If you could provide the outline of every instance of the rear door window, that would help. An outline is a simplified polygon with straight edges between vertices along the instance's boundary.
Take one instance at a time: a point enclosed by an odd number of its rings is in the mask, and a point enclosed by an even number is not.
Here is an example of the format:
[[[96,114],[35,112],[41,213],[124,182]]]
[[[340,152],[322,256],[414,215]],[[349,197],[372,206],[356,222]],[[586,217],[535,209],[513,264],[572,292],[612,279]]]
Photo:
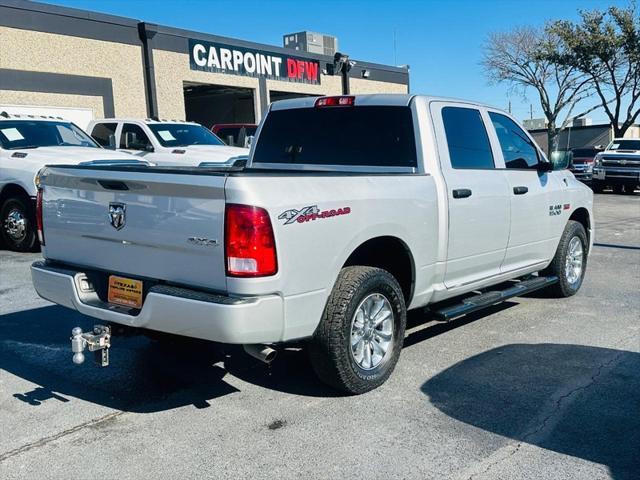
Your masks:
[[[109,148],[112,146],[110,142],[110,138],[112,135],[115,140],[115,134],[117,126],[117,123],[97,123],[93,128],[91,135],[102,147]]]
[[[334,107],[304,108],[270,111],[262,128],[253,158],[254,163],[324,165],[399,167],[417,167],[417,157],[412,117],[412,113],[409,107],[388,106],[357,106],[353,107]]]
[[[457,169],[491,169],[495,167],[492,151],[486,129],[479,110],[471,108],[455,107],[443,107],[442,116],[452,168]]]

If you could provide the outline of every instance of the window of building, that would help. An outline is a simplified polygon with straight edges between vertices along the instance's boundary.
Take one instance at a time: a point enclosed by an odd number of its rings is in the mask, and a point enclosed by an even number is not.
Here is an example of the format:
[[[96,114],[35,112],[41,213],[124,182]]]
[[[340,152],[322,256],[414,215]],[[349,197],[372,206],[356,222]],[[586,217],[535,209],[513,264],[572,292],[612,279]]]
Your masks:
[[[470,108],[454,107],[446,107],[441,110],[452,168],[457,169],[493,169],[495,165],[488,136],[479,110]]]

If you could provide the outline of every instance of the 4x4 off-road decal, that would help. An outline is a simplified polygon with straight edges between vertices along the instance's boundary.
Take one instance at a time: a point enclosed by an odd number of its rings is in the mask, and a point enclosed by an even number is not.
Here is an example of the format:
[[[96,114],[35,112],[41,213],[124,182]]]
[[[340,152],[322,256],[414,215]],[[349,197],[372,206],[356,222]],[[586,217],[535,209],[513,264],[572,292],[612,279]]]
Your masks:
[[[285,220],[284,225],[295,223],[303,223],[320,219],[324,219],[341,215],[347,215],[351,213],[350,207],[346,207],[322,211],[316,205],[304,207],[300,210],[296,209],[292,209],[285,211],[278,216],[278,219]]]

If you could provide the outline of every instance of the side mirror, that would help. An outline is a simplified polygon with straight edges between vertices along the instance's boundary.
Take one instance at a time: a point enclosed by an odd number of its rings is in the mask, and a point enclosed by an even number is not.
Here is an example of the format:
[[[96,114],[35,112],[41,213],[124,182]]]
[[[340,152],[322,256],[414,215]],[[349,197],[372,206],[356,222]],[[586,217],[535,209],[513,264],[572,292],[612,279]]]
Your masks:
[[[246,148],[250,148],[253,142],[255,137],[253,136],[247,136],[245,140],[245,144],[244,147]]]
[[[107,148],[114,150],[117,148],[116,143],[116,139],[115,134],[110,134],[108,138],[108,146]]]
[[[125,144],[125,148],[128,149],[135,149],[136,137],[134,133],[132,132],[125,132],[125,138],[124,136]]]
[[[572,160],[573,154],[569,151],[557,151],[551,153],[550,163],[552,167],[551,170],[563,170],[568,168]]]
[[[147,152],[153,152],[154,150],[153,146],[149,143],[140,140],[134,132],[125,132],[125,147],[126,149],[146,151]]]
[[[539,161],[537,165],[536,170],[540,173],[544,173],[549,172],[554,170],[554,164],[550,162],[546,161]]]

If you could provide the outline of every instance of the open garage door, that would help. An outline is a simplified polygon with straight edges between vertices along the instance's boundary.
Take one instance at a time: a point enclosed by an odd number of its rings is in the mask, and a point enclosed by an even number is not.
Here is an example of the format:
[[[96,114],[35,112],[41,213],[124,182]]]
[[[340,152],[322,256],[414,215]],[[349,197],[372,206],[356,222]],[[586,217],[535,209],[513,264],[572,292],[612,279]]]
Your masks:
[[[319,95],[310,94],[296,93],[283,91],[279,91],[271,90],[269,93],[270,98],[270,102],[274,102],[276,101],[290,99],[306,97],[315,97]]]
[[[184,83],[185,110],[187,120],[197,122],[209,128],[217,124],[250,124],[255,123],[255,109],[254,90],[249,88],[232,87],[219,85]]]

